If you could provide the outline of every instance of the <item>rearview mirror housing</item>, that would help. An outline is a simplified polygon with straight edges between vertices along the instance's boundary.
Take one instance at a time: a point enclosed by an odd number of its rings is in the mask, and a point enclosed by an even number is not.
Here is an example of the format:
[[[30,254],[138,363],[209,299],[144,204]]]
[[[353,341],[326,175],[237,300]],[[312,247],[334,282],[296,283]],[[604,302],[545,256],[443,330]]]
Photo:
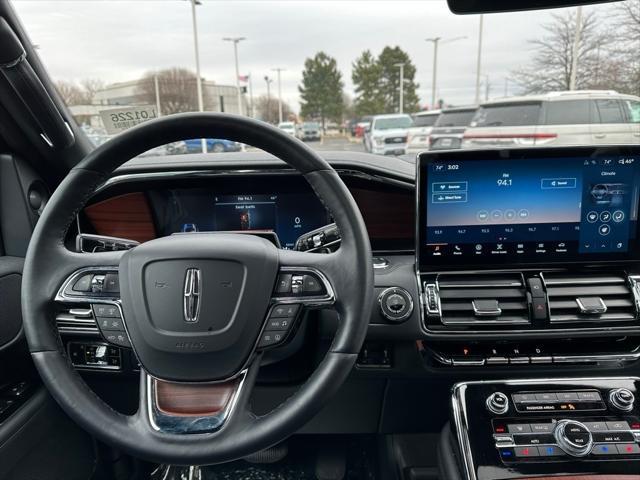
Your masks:
[[[608,3],[621,0],[519,0],[515,1],[511,0],[447,0],[449,8],[454,14],[475,14],[505,12],[511,12],[529,10],[560,8],[601,3]]]

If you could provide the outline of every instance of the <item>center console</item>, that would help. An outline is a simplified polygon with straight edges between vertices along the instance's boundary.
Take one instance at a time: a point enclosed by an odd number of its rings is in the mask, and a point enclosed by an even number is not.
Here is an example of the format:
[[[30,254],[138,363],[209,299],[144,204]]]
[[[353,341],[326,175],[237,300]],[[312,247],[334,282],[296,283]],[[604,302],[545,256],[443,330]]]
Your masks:
[[[566,379],[516,380],[460,383],[454,386],[452,404],[454,427],[460,450],[461,463],[465,477],[473,480],[526,478],[536,476],[568,474],[627,474],[640,472],[640,404],[638,400],[640,380],[636,378],[588,378],[584,379]]]
[[[424,349],[433,367],[498,367],[531,368],[545,364],[624,363],[640,360],[640,235],[638,217],[640,202],[640,152],[636,147],[581,147],[471,151],[428,152],[420,155],[417,167],[417,274],[422,297],[422,320],[427,339]]]

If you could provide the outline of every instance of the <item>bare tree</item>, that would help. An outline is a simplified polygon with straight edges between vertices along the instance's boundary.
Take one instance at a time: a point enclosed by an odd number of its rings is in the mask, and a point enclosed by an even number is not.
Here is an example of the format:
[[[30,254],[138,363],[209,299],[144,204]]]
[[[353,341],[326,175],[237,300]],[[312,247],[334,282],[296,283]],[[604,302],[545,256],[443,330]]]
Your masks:
[[[278,98],[272,95],[268,98],[267,95],[262,95],[255,100],[255,108],[259,118],[266,122],[276,124],[279,120],[279,107]],[[291,121],[295,120],[295,115],[292,111],[290,105],[283,101],[283,119],[286,121]]]
[[[160,101],[160,107],[163,115],[183,112],[198,111],[197,87],[196,75],[188,69],[174,67],[156,72],[149,72],[144,75],[137,89],[137,96],[139,101],[148,104],[156,105],[155,77],[157,76]],[[206,103],[206,89],[203,88],[204,103]]]
[[[576,28],[576,15],[572,12],[567,12],[563,14],[552,14],[553,20],[543,26],[546,33],[542,38],[529,41],[535,50],[534,56],[529,64],[512,73],[512,77],[519,83],[525,94],[540,93],[551,91],[569,90],[573,61],[573,45]],[[607,70],[603,66],[609,53],[610,37],[598,28],[599,19],[593,11],[584,16],[581,25],[578,48],[578,66],[576,74],[576,89],[601,88],[612,88],[607,84],[611,79],[606,80],[604,74]]]
[[[79,105],[85,104],[86,97],[82,88],[73,82],[63,80],[59,80],[54,83],[59,93],[66,105],[70,106]]]
[[[617,3],[612,6],[613,10],[612,21],[613,28],[611,29],[615,36],[616,46],[614,52],[618,61],[619,90],[636,95],[640,95],[640,0],[625,0],[627,1]]]
[[[80,83],[86,103],[89,104],[93,103],[93,99],[96,93],[104,88],[104,81],[100,79],[94,78],[88,78],[81,81]]]

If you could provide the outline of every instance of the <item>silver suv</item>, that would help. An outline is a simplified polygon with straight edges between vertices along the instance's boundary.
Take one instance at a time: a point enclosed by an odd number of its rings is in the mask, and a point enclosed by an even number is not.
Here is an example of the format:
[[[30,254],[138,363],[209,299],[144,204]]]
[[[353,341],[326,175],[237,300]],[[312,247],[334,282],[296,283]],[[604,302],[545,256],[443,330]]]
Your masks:
[[[622,94],[612,91],[585,90],[579,91],[553,92],[543,95],[516,97],[493,100],[481,105],[464,135],[461,147],[467,149],[493,147],[523,147],[556,145],[617,144],[637,144],[640,140],[640,97]]]

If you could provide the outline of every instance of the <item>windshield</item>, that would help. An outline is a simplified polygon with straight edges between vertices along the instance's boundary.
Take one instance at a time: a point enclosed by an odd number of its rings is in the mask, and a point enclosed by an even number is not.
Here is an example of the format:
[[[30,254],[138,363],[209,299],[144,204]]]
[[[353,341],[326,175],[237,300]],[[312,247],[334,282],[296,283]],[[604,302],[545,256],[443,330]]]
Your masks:
[[[438,115],[417,115],[413,117],[413,127],[430,127],[434,125],[437,120]]]
[[[443,112],[438,118],[435,124],[435,127],[460,127],[469,125],[476,111],[460,111],[458,112]]]
[[[373,125],[373,130],[380,130],[397,129],[408,128],[412,125],[412,121],[410,117],[406,116],[406,117],[380,118],[374,120]]]
[[[473,119],[471,123],[471,127],[488,127],[538,125],[541,107],[541,103],[515,103],[510,105],[493,105],[480,107]]]
[[[636,0],[548,10],[479,15],[453,15],[444,1],[339,1],[339,8],[327,8],[327,1],[231,0],[66,1],[13,0],[14,6],[60,94],[75,119],[96,146],[142,122],[165,115],[199,111],[245,115],[280,127],[313,149],[402,156],[413,161],[416,152],[434,147],[430,139],[412,135],[408,144],[374,145],[367,140],[369,131],[423,127],[492,128],[497,138],[512,135],[510,128],[539,124],[554,128],[544,146],[611,143],[638,143],[640,124],[640,2]],[[188,139],[152,150],[152,155],[246,152],[252,146]],[[472,148],[467,142],[447,144],[447,148]],[[442,115],[414,115],[444,108]],[[506,99],[514,99],[513,104],[493,105]],[[478,105],[483,105],[470,126]],[[482,146],[493,146],[486,137]],[[392,119],[378,117],[397,113]],[[470,106],[468,111],[450,110]]]

